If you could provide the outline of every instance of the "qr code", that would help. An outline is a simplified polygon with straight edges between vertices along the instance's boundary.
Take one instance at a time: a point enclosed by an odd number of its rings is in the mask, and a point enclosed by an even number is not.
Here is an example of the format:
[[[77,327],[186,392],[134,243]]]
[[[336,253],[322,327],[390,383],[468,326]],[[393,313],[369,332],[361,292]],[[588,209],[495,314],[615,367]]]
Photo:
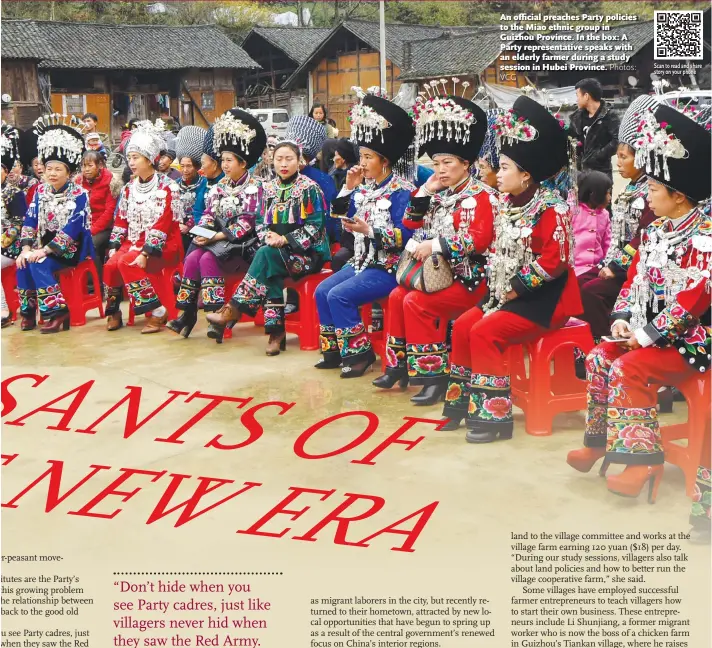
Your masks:
[[[654,11],[654,35],[655,59],[679,60],[684,59],[696,59],[701,60],[703,56],[703,24],[701,11]]]

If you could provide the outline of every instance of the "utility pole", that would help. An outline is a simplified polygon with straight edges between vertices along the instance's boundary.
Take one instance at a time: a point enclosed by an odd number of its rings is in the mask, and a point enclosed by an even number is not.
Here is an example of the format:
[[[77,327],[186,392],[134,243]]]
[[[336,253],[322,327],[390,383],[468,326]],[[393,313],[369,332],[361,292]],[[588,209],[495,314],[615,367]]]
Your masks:
[[[385,0],[379,0],[379,13],[380,45],[380,86],[386,90],[387,90],[386,74],[386,49],[385,26]]]

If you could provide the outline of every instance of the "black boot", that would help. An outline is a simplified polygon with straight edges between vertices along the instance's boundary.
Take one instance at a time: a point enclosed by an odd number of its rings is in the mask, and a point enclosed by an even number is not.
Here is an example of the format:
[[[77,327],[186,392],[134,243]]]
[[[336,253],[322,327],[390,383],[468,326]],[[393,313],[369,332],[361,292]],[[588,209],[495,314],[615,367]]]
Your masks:
[[[455,418],[447,418],[441,419],[448,422],[439,427],[439,431],[454,431],[460,428],[461,423],[463,418],[457,417]]]
[[[414,396],[410,399],[413,404],[419,406],[430,406],[435,404],[444,399],[447,389],[447,382],[441,382],[436,384],[432,384],[424,386],[420,393]]]
[[[370,369],[377,358],[373,350],[369,350],[365,355],[364,359],[352,365],[343,366],[340,375],[341,378],[357,378],[362,376],[366,371]]]
[[[192,306],[194,307],[184,309],[177,319],[172,320],[167,323],[167,328],[180,335],[185,338],[188,338],[194,327],[197,322],[197,306]]]
[[[409,380],[406,366],[399,366],[397,367],[388,367],[384,374],[372,381],[372,384],[376,387],[383,389],[392,389],[397,382],[401,389],[406,389],[408,385]]]
[[[495,423],[473,422],[468,421],[467,426],[466,441],[470,443],[489,443],[495,441],[498,437],[502,440],[512,439],[513,433],[513,421],[509,421],[501,423]]]
[[[322,358],[314,367],[318,369],[333,369],[337,368],[341,366],[341,357],[339,351],[328,351],[322,353]]]

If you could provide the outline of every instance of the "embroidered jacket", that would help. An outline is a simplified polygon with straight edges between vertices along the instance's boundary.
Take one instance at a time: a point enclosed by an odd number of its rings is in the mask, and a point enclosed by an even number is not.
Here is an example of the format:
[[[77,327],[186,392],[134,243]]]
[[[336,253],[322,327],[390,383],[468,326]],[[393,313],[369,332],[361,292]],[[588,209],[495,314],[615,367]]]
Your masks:
[[[208,187],[207,179],[203,176],[198,176],[197,180],[193,183],[188,185],[181,179],[178,183],[180,198],[182,205],[181,209],[183,217],[182,224],[190,228],[200,221],[205,210]]]
[[[0,204],[2,229],[2,255],[11,258],[17,258],[21,249],[20,242],[20,236],[27,207],[24,194],[18,187],[6,181],[2,186],[2,196]]]
[[[132,248],[141,249],[150,255],[160,257],[169,238],[181,235],[177,224],[181,222],[182,214],[178,185],[164,174],[156,173],[156,187],[149,192],[145,193],[141,191],[138,177],[125,186],[122,192],[114,225],[110,237],[109,248],[119,249],[126,239],[131,243]]]
[[[613,204],[611,221],[612,235],[611,245],[606,257],[599,267],[606,265],[615,274],[623,279],[639,246],[642,231],[646,228],[656,219],[648,203],[647,197],[648,189],[647,176],[643,175],[636,181],[628,184],[625,189],[616,199]]]
[[[440,252],[450,262],[455,278],[472,290],[485,279],[485,254],[492,243],[493,235],[493,220],[492,201],[498,195],[495,190],[473,178],[469,178],[458,187],[438,192],[433,197],[412,195],[403,220],[405,227],[415,230],[407,248],[412,251],[419,242],[435,239],[433,251]]]
[[[636,253],[611,315],[613,321],[623,320],[631,326],[639,343],[643,346],[668,346],[672,344],[685,351],[681,351],[695,367],[709,366],[710,342],[710,272],[712,268],[712,219],[697,208],[677,223],[664,218],[655,220],[642,234],[640,247]]]
[[[485,305],[485,311],[500,309],[518,314],[536,323],[548,327],[553,319],[557,321],[582,313],[582,307],[573,265],[572,227],[568,205],[556,193],[539,186],[523,207],[515,207],[509,194],[501,197],[495,224],[494,252],[489,257],[490,275],[488,279],[491,294],[489,303]],[[503,303],[504,296],[511,289],[518,297]]]
[[[262,182],[247,172],[239,181],[235,182],[226,176],[216,185],[209,190],[205,210],[199,222],[200,226],[219,231],[223,231],[231,242],[236,242],[254,231],[257,216],[262,196]]]
[[[39,185],[25,216],[21,233],[20,247],[28,246],[37,249],[45,246],[49,247],[60,262],[66,265],[75,265],[83,260],[94,256],[94,249],[91,237],[91,215],[88,192],[70,181],[62,191],[55,192],[49,184],[43,183]]]
[[[331,217],[347,216],[351,218],[358,216],[366,221],[370,228],[368,235],[354,234],[354,256],[348,263],[358,270],[370,267],[383,269],[392,272],[398,264],[401,252],[412,235],[413,231],[403,225],[403,217],[415,188],[411,183],[396,175],[391,175],[379,185],[363,184],[348,194],[335,198],[331,203]]]
[[[307,254],[311,251],[319,254],[324,261],[331,258],[328,239],[325,229],[325,212],[326,206],[322,192],[317,183],[299,173],[293,179],[285,183],[278,179],[263,183],[263,194],[259,209],[262,221],[256,228],[256,232],[262,243],[268,231],[273,231],[287,237],[289,252],[302,255]]]

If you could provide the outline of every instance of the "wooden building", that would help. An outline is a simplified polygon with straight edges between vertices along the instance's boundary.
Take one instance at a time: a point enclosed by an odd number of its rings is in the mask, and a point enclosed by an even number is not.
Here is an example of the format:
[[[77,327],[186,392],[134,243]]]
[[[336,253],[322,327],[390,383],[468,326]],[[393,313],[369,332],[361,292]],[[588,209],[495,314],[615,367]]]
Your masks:
[[[19,20],[2,20],[2,41],[3,93],[5,85],[6,65],[14,76],[20,68],[30,81],[38,74],[48,78],[51,89],[51,109],[57,112],[81,116],[85,112],[95,113],[99,118],[99,131],[109,132],[115,141],[119,138],[122,125],[130,118],[154,119],[163,113],[177,116],[182,124],[208,125],[224,111],[236,105],[237,94],[243,91],[242,72],[258,68],[258,64],[216,26],[170,26],[118,25]]]
[[[268,27],[259,26],[252,29],[244,39],[242,46],[249,56],[260,65],[260,69],[248,71],[245,77],[245,93],[241,99],[242,105],[251,108],[286,108],[290,114],[304,114],[308,109],[307,83],[297,84],[286,90],[284,85],[298,67],[308,59],[314,50],[330,33],[332,29],[324,28]]]
[[[352,86],[370,87],[380,85],[379,48],[379,27],[377,22],[361,20],[346,20],[334,28],[295,71],[283,86],[287,89],[307,84],[309,103],[320,102],[327,106],[329,117],[334,119],[341,132],[348,132],[348,111],[354,100]],[[471,31],[472,27],[449,27],[395,24],[389,23],[386,27],[386,66],[387,92],[392,95],[397,93],[401,83],[400,76],[405,63],[405,45],[412,41],[437,38],[449,33],[461,33]]]

